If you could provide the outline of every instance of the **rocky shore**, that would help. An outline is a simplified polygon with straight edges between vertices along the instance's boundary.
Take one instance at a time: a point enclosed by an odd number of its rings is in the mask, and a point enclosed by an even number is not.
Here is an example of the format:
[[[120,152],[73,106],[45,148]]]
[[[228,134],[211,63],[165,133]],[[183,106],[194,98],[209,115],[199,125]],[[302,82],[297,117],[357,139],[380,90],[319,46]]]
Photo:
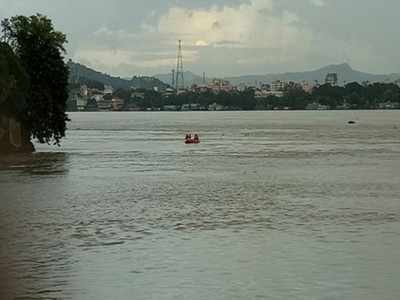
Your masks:
[[[0,115],[0,154],[25,153],[31,153],[35,151],[35,149],[30,139],[29,135],[26,134],[27,130],[24,130],[23,126],[19,122],[12,118]]]

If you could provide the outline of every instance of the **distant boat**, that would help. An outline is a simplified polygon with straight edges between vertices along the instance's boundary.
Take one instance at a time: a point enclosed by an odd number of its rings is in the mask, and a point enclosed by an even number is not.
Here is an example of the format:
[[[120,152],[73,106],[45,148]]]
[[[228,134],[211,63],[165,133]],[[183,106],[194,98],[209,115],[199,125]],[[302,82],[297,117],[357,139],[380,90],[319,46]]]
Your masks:
[[[187,134],[185,140],[185,144],[199,144],[200,142],[200,140],[198,134],[195,134],[193,139],[191,136],[191,134]]]
[[[356,121],[351,120],[347,122],[349,123],[347,124],[352,124],[350,125],[356,124]]]

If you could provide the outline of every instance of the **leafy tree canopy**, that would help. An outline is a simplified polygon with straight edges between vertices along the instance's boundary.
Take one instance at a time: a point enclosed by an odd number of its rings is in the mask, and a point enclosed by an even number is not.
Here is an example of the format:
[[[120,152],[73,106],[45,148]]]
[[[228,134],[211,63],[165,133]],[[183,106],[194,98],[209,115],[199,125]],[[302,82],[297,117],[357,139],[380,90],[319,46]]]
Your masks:
[[[17,16],[1,21],[1,39],[8,44],[19,59],[30,80],[30,87],[26,102],[26,108],[20,119],[31,134],[33,138],[35,138],[41,143],[49,143],[53,141],[55,144],[59,144],[61,138],[65,136],[66,124],[68,118],[65,112],[68,95],[68,69],[64,61],[66,37],[63,33],[55,30],[50,19],[41,15],[27,16]]]

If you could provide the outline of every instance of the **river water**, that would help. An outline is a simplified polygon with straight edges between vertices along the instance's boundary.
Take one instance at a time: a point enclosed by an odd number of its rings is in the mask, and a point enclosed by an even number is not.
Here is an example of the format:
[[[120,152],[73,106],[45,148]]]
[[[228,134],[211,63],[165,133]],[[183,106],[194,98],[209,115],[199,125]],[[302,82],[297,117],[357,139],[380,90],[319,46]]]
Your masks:
[[[400,299],[400,111],[325,112],[235,112],[161,113],[72,113],[67,137],[60,147],[38,145],[35,155],[2,158],[0,166],[0,223],[1,227],[0,286],[4,299],[302,299]],[[184,145],[183,139],[186,132],[200,133],[201,145]],[[349,119],[358,121],[354,126],[346,124]]]

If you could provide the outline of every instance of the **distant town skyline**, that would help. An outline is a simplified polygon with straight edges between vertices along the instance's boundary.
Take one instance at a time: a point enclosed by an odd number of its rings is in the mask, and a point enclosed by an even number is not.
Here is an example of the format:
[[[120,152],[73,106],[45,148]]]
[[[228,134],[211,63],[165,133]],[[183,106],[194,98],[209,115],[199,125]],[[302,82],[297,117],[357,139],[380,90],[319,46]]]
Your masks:
[[[19,14],[29,15],[39,13],[49,16],[55,24],[56,28],[66,33],[69,41],[67,57],[101,71],[125,77],[137,74],[150,75],[170,72],[176,65],[177,40],[183,39],[184,69],[199,74],[206,72],[209,77],[233,76],[310,70],[326,65],[346,62],[356,69],[376,74],[400,73],[400,61],[398,57],[400,42],[397,32],[397,15],[400,10],[400,2],[393,0],[378,1],[368,0],[297,0],[235,0],[169,1],[155,0],[151,1],[105,0],[65,1],[37,0],[0,0],[0,19]]]

